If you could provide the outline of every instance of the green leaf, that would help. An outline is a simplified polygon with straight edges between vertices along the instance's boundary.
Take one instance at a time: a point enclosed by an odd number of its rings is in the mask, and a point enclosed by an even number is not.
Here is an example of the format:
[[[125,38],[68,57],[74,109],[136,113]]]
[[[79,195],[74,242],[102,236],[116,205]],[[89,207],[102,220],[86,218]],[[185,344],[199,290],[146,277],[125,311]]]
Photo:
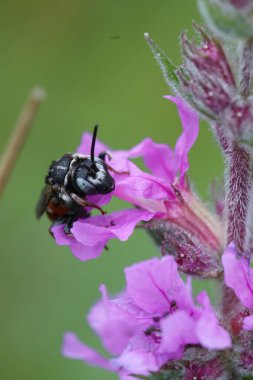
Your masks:
[[[210,28],[212,28],[219,32],[235,37],[242,38],[246,38],[253,37],[253,27],[251,22],[247,20],[246,16],[244,16],[235,11],[232,11],[232,9],[227,9],[221,6],[219,6],[217,2],[213,0],[198,0],[199,9],[204,19]]]
[[[150,37],[148,33],[145,33],[144,36],[152,51],[163,73],[166,83],[170,86],[176,90],[179,88],[179,84],[180,82],[178,77],[176,73],[177,68],[171,61],[167,56],[163,50],[159,48],[159,47]]]

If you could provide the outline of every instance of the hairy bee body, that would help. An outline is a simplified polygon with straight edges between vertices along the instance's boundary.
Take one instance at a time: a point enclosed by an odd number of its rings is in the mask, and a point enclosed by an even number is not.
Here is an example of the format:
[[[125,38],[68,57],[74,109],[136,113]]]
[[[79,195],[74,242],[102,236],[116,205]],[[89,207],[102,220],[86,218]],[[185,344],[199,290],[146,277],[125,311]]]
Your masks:
[[[107,194],[113,191],[115,187],[114,180],[110,173],[107,165],[104,160],[105,154],[101,153],[101,157],[94,157],[94,149],[97,129],[97,125],[94,130],[91,151],[91,155],[72,154],[68,153],[63,155],[60,159],[52,162],[49,168],[48,173],[45,179],[45,184],[36,208],[36,215],[39,219],[46,211],[47,217],[51,220],[53,225],[60,224],[65,224],[65,232],[69,234],[74,221],[80,217],[84,217],[90,215],[84,207],[94,207],[103,212],[99,206],[89,202],[86,197],[90,195],[103,194]]]

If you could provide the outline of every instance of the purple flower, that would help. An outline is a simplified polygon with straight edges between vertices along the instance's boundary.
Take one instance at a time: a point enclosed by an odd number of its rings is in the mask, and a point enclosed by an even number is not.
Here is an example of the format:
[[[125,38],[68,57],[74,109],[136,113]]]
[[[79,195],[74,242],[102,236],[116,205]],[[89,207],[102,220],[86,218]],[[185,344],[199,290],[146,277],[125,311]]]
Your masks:
[[[126,241],[132,233],[137,224],[141,221],[149,221],[155,214],[141,209],[128,209],[105,215],[101,215],[93,216],[81,219],[74,223],[73,227],[71,230],[72,236],[67,235],[65,234],[63,225],[56,226],[52,228],[52,231],[58,245],[69,245],[75,257],[83,261],[95,258],[100,255],[109,240],[116,238],[122,241]]]
[[[168,361],[182,357],[186,344],[196,344],[212,350],[224,349],[231,346],[230,336],[221,326],[210,304],[209,298],[205,292],[200,293],[197,299],[200,306],[195,306],[191,292],[191,284],[189,278],[185,284],[177,272],[177,265],[173,257],[167,256],[161,259],[155,258],[129,267],[125,271],[127,287],[123,293],[112,299],[108,297],[105,286],[101,286],[102,300],[91,309],[88,319],[90,325],[101,339],[106,349],[115,357],[107,361],[99,354],[79,341],[72,333],[65,334],[63,348],[63,355],[67,357],[82,360],[91,365],[97,365],[111,371],[117,371],[122,378],[132,373],[148,375],[149,371],[156,371]]]
[[[62,226],[53,227],[52,231],[58,244],[70,246],[74,256],[81,260],[86,260],[98,257],[110,239],[115,238],[123,241],[128,239],[138,223],[142,221],[146,222],[145,227],[154,234],[158,234],[160,243],[165,247],[167,233],[176,226],[182,233],[180,237],[174,236],[173,241],[175,256],[182,271],[198,275],[202,272],[204,277],[216,277],[220,270],[219,260],[217,253],[222,243],[223,231],[219,221],[212,215],[191,190],[185,174],[189,167],[188,154],[197,137],[199,128],[197,114],[189,108],[182,99],[170,96],[165,96],[177,105],[182,124],[183,131],[177,142],[174,150],[164,144],[158,144],[147,138],[137,145],[129,150],[112,151],[98,140],[95,151],[96,155],[105,151],[109,153],[106,159],[115,181],[115,191],[107,196],[101,195],[89,197],[90,202],[102,205],[107,204],[113,195],[137,207],[138,209],[129,209],[102,216],[89,216],[74,223],[70,236],[65,235]],[[91,134],[85,133],[77,152],[87,155],[91,142]],[[136,158],[142,158],[149,172],[142,171],[131,161]],[[181,247],[182,235],[184,240],[183,253],[176,247]],[[197,259],[198,265],[193,265],[193,257]]]
[[[110,164],[120,170],[129,170],[131,175],[117,178],[114,195],[128,202],[148,211],[157,213],[150,224],[149,222],[146,227],[156,231],[161,229],[161,224],[166,223],[165,232],[173,226],[179,227],[197,238],[200,244],[204,244],[209,249],[216,251],[220,249],[223,237],[223,230],[219,221],[215,218],[190,189],[186,177],[186,173],[189,167],[188,154],[191,147],[195,143],[199,128],[197,114],[189,108],[187,104],[181,99],[170,96],[165,97],[176,103],[183,128],[183,132],[177,142],[174,150],[163,144],[156,144],[151,139],[146,139],[136,146],[128,151],[117,151],[112,153],[112,158]],[[142,158],[146,166],[149,170],[151,174],[141,171],[129,160],[138,157]],[[216,273],[219,269],[215,268],[214,272]],[[125,158],[125,165],[122,163]]]
[[[187,181],[186,174],[189,167],[188,153],[198,134],[198,115],[190,109],[183,100],[169,96],[165,97],[177,104],[183,128],[183,132],[177,142],[174,151],[169,146],[154,143],[151,139],[146,139],[130,150],[113,152],[110,164],[116,167],[118,163],[122,163],[116,170],[129,170],[131,174],[117,179],[114,195],[139,207],[156,213],[150,222],[145,224],[146,228],[160,245],[164,254],[173,254],[182,271],[204,277],[216,277],[221,271],[219,252],[223,242],[223,228],[219,220],[214,217],[191,190]],[[140,156],[149,170],[150,174],[139,170],[130,160]],[[125,158],[125,166],[122,164]]]
[[[222,261],[224,268],[225,282],[228,287],[232,289],[238,298],[245,307],[253,312],[253,270],[250,268],[248,260],[247,260],[242,257],[237,257],[235,245],[232,242],[227,248],[224,253],[222,257]],[[244,318],[243,323],[243,328],[246,330],[253,330],[253,314]]]
[[[145,221],[170,218],[172,222],[183,226],[187,225],[191,232],[201,231],[201,238],[209,241],[217,247],[217,239],[214,232],[199,226],[203,223],[185,207],[185,203],[193,204],[195,200],[190,191],[185,176],[189,167],[188,156],[189,150],[195,141],[198,133],[198,115],[188,107],[182,99],[166,96],[177,105],[183,128],[183,133],[178,139],[174,152],[168,145],[158,144],[147,138],[129,151],[113,151],[97,140],[95,151],[95,155],[107,151],[112,158],[106,158],[106,162],[110,166],[115,182],[115,191],[107,195],[90,196],[89,201],[101,206],[107,204],[113,195],[138,207],[138,209],[129,209],[102,216],[89,216],[74,223],[70,236],[65,235],[61,225],[51,228],[56,240],[59,245],[68,245],[75,256],[81,260],[87,260],[99,256],[109,240],[113,238],[117,238],[123,241],[128,239],[137,224],[141,221]],[[85,154],[89,153],[91,138],[90,133],[85,133],[81,143],[77,150],[80,153]],[[145,172],[139,169],[131,160],[138,157],[143,158],[144,163],[150,172]]]
[[[144,208],[150,207],[153,211],[167,213],[167,208],[165,203],[176,199],[175,190],[172,185],[183,186],[186,190],[188,187],[185,175],[189,167],[188,154],[197,137],[199,129],[198,118],[197,113],[189,108],[185,102],[180,98],[169,96],[164,96],[173,102],[177,105],[182,124],[183,132],[177,142],[174,150],[164,144],[158,144],[149,139],[145,139],[139,144],[128,151],[120,151],[112,153],[115,158],[115,164],[123,159],[131,159],[139,157],[143,159],[145,165],[149,170],[151,174],[129,167],[131,175],[123,178],[117,184],[115,194],[120,198]]]

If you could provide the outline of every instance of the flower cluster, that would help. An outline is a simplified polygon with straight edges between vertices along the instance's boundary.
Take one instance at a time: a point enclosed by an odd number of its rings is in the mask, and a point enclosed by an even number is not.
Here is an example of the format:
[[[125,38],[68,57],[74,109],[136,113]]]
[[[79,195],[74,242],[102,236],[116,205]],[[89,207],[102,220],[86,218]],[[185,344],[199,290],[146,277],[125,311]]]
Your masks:
[[[189,41],[184,32],[182,36],[183,64],[177,69],[149,36],[145,36],[163,72],[167,83],[171,85],[177,96],[164,96],[176,104],[182,125],[182,132],[174,149],[164,144],[159,144],[147,138],[129,150],[112,150],[98,140],[95,155],[105,152],[105,162],[115,182],[115,189],[111,194],[88,196],[90,204],[101,206],[107,205],[114,196],[129,204],[129,208],[103,215],[94,215],[92,207],[86,208],[85,215],[74,222],[69,235],[64,232],[64,225],[56,225],[51,229],[57,244],[69,246],[74,256],[82,261],[97,258],[112,239],[126,240],[140,227],[146,230],[158,246],[162,257],[134,264],[125,270],[126,288],[117,296],[109,296],[105,284],[100,287],[102,299],[90,309],[88,322],[110,355],[109,359],[83,343],[71,332],[65,333],[62,351],[64,356],[117,373],[121,380],[140,378],[161,380],[174,378],[183,380],[226,379],[253,379],[253,271],[250,267],[250,260],[253,250],[252,192],[253,188],[252,157],[253,116],[252,101],[252,85],[253,31],[250,22],[252,1],[213,0],[199,0],[200,8],[208,25],[217,32],[215,36],[201,27],[193,25],[201,38],[200,44]],[[188,153],[197,138],[199,127],[198,114],[207,119],[218,140],[225,159],[225,196],[220,198],[215,195],[216,213],[203,203],[193,189],[187,174],[189,167]],[[197,297],[192,296],[191,276],[201,279],[215,279],[219,286],[219,296],[212,307],[208,294],[203,290]],[[225,34],[231,41],[234,36],[242,41],[236,52],[239,57],[230,60],[222,40],[218,37]],[[85,133],[77,152],[83,154],[89,154],[92,135]],[[134,161],[137,157],[142,159],[146,170],[141,170]]]
[[[105,215],[87,217],[74,223],[71,236],[65,235],[63,225],[53,227],[52,231],[58,244],[63,245],[69,245],[74,255],[81,260],[86,260],[97,257],[102,251],[110,239],[115,238],[125,241],[132,233],[137,224],[141,221],[147,222],[144,226],[157,239],[163,243],[163,248],[165,253],[167,244],[176,244],[172,230],[180,231],[180,236],[175,240],[184,239],[184,249],[185,253],[181,252],[182,243],[178,249],[174,249],[178,261],[182,270],[189,272],[191,266],[191,273],[205,272],[205,277],[214,277],[220,272],[217,253],[222,245],[222,230],[220,220],[212,214],[191,190],[185,174],[189,168],[188,153],[198,134],[198,115],[193,111],[179,98],[166,96],[177,105],[183,128],[183,132],[178,140],[174,152],[168,145],[158,144],[147,138],[129,151],[113,151],[98,141],[96,148],[97,155],[102,151],[109,151],[110,165],[117,173],[112,173],[116,183],[114,192],[105,196],[96,196],[90,197],[93,203],[105,204],[110,201],[111,196],[115,196],[129,203],[135,207]],[[90,145],[91,136],[85,133],[82,142],[77,151],[83,154],[87,153]],[[138,157],[142,158],[149,172],[142,171],[131,161]],[[196,255],[197,265],[191,265],[192,255]],[[167,239],[170,230],[171,242]],[[202,255],[204,250],[207,255]]]
[[[222,378],[228,371],[227,364],[221,360],[220,351],[226,356],[233,348],[233,341],[237,339],[237,350],[233,353],[242,371],[246,361],[248,366],[253,367],[253,358],[249,358],[243,348],[238,356],[238,348],[250,339],[246,330],[253,329],[253,325],[248,309],[253,308],[253,289],[248,282],[248,262],[244,259],[238,261],[234,244],[228,247],[222,256],[224,226],[218,215],[212,214],[191,189],[186,173],[189,166],[187,154],[198,133],[198,117],[180,98],[168,97],[177,104],[183,128],[183,132],[178,141],[174,150],[165,145],[154,143],[151,139],[147,139],[128,151],[112,151],[99,142],[97,146],[97,154],[102,151],[109,151],[110,165],[117,173],[113,173],[116,185],[113,194],[94,197],[92,201],[103,205],[110,201],[111,196],[116,196],[128,202],[135,207],[105,215],[92,215],[74,222],[71,236],[65,234],[63,225],[53,227],[53,232],[58,244],[67,244],[78,259],[87,260],[98,256],[110,239],[117,238],[124,241],[132,234],[137,224],[142,221],[144,227],[155,239],[161,248],[162,259],[155,258],[126,268],[126,289],[116,297],[110,298],[104,285],[99,288],[103,298],[91,310],[88,316],[88,322],[112,357],[107,359],[79,340],[73,332],[65,333],[62,351],[64,356],[75,359],[118,373],[121,379],[135,378],[133,374],[147,376],[151,373],[167,367],[167,371],[180,370],[185,379],[197,372],[212,378]],[[203,278],[214,278],[221,279],[224,270],[226,288],[224,290],[223,304],[218,313],[212,307],[207,293],[203,291],[193,300],[190,277],[184,282],[179,274],[179,270],[191,275],[196,275]],[[149,172],[141,171],[131,160],[141,156]],[[92,136],[85,134],[78,151],[84,153]],[[235,309],[228,317],[227,310],[230,306],[232,289]],[[187,365],[191,357],[191,366]]]
[[[63,346],[63,354],[73,359],[80,359],[90,364],[95,364],[109,370],[118,372],[121,379],[130,378],[124,376],[134,373],[147,375],[151,371],[158,371],[160,367],[169,361],[181,358],[186,346],[197,345],[213,350],[221,350],[231,347],[231,337],[220,324],[218,319],[210,304],[209,298],[205,292],[200,293],[197,298],[198,306],[193,302],[190,277],[185,284],[178,273],[175,261],[170,255],[160,259],[155,258],[135,265],[125,270],[126,282],[127,286],[124,292],[117,297],[112,299],[108,298],[105,286],[101,286],[102,300],[91,309],[88,319],[90,325],[102,340],[104,346],[112,354],[117,356],[112,359],[107,360],[80,342],[73,333],[66,333]]]
[[[222,256],[224,226],[219,216],[212,213],[200,200],[191,188],[186,173],[189,166],[188,153],[197,136],[198,130],[198,119],[196,113],[179,98],[168,97],[177,104],[183,130],[174,150],[165,145],[155,143],[150,139],[146,139],[130,150],[112,151],[98,141],[96,154],[107,150],[109,158],[108,163],[112,168],[116,186],[113,194],[90,197],[92,202],[101,205],[107,204],[113,195],[130,203],[134,207],[104,215],[90,215],[75,222],[69,236],[65,234],[63,225],[54,226],[52,230],[57,243],[69,245],[74,255],[81,260],[87,260],[99,256],[110,239],[115,238],[126,241],[140,222],[161,247],[162,259],[155,258],[126,268],[126,289],[118,296],[110,298],[104,285],[100,287],[102,298],[91,310],[88,316],[88,322],[112,357],[107,359],[79,340],[73,332],[65,333],[62,351],[65,357],[82,360],[91,365],[95,365],[117,373],[122,380],[133,378],[135,374],[147,376],[152,372],[159,372],[163,367],[168,371],[176,371],[182,378],[189,379],[196,373],[213,378],[222,378],[229,370],[226,361],[221,359],[220,352],[233,357],[241,371],[253,368],[253,355],[249,355],[244,342],[251,346],[253,323],[251,313],[253,306],[253,286],[250,282],[251,271],[245,258],[238,259],[235,246],[230,244]],[[184,282],[179,274],[179,270],[190,275],[196,275],[202,278],[216,278],[220,281],[224,271],[225,281],[223,292],[223,303],[218,313],[212,307],[207,293],[203,291],[193,300],[190,277]],[[86,132],[77,151],[85,154],[92,138]],[[150,172],[145,172],[139,169],[131,159],[141,157]],[[235,351],[233,343],[236,339],[237,345]]]

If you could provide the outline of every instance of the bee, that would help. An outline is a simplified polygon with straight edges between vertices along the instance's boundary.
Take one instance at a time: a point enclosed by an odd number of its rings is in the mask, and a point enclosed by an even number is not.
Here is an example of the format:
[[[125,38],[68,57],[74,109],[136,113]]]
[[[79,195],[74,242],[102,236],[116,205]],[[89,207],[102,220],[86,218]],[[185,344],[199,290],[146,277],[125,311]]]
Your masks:
[[[45,179],[45,184],[36,207],[36,216],[38,220],[45,212],[52,223],[51,227],[55,225],[64,224],[64,232],[69,235],[74,222],[80,217],[86,217],[90,215],[85,207],[92,207],[98,209],[102,214],[106,213],[97,205],[90,202],[85,197],[89,195],[104,194],[111,193],[115,188],[115,182],[109,171],[110,170],[116,172],[105,162],[105,158],[108,153],[103,151],[97,158],[94,154],[98,125],[96,125],[94,129],[91,146],[90,155],[74,154],[69,153],[65,154],[59,159],[52,162],[49,168],[48,173]]]

